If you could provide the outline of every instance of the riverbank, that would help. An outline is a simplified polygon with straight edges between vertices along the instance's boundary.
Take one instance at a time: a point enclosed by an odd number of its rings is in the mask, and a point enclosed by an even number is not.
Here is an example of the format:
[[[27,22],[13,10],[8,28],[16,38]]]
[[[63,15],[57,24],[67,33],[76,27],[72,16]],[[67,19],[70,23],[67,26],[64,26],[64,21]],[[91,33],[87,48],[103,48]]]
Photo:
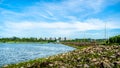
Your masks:
[[[60,54],[53,56],[51,56],[47,58],[43,58],[32,60],[29,61],[16,64],[9,65],[5,65],[4,68],[42,68],[40,67],[45,68],[57,68],[55,67],[60,68],[74,68],[72,67],[77,68],[84,68],[82,67],[86,68],[84,67],[88,68],[89,67],[94,68],[92,67],[96,68],[94,67],[99,68],[97,67],[105,68],[103,67],[114,68],[112,67],[119,68],[120,66],[120,46],[101,46],[103,45],[95,46],[79,46],[81,47],[73,45],[70,44],[69,46],[76,47],[77,49],[73,51],[66,53]]]
[[[74,51],[63,54],[58,55],[49,57],[49,58],[46,59],[48,60],[41,63],[36,63],[29,67],[35,68],[33,67],[37,68],[41,68],[40,67],[44,68],[48,67],[46,68],[120,68],[120,46],[91,46],[86,48],[80,49],[74,50]]]

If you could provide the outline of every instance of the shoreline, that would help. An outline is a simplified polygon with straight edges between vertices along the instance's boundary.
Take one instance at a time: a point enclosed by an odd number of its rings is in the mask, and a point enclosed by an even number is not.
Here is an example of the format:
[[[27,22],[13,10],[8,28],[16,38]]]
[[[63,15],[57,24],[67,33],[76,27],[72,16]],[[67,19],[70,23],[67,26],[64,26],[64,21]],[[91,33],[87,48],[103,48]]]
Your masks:
[[[17,43],[15,44],[19,43],[21,44],[24,43],[22,44],[26,43],[24,44],[29,43],[36,43],[45,44],[49,42],[0,42],[1,43],[9,43],[13,44],[12,43],[14,44]]]
[[[107,46],[103,45],[93,46],[77,46],[69,44],[69,45],[66,46],[76,47],[76,49],[72,51],[69,52],[56,55],[50,56],[46,58],[40,58],[28,61],[15,64],[13,64],[7,65],[2,67],[5,68],[14,68],[12,67],[17,68],[18,66],[18,68],[22,67],[25,68],[29,67],[38,68],[44,67],[42,68],[46,67],[53,68],[59,67],[57,68],[63,67],[67,67],[71,68],[76,67],[102,67],[102,66],[105,67],[120,67],[120,52],[119,53],[120,49],[119,50],[120,46]],[[117,56],[118,54],[119,56]],[[115,63],[117,64],[114,64]]]

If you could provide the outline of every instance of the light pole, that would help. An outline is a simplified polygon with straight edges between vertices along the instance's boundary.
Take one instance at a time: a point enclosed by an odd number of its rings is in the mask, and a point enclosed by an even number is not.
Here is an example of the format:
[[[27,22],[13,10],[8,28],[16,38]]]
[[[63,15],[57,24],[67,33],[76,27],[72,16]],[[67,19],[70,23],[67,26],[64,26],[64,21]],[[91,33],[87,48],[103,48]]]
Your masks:
[[[106,42],[108,39],[107,38],[107,23],[105,21],[105,41],[107,44],[108,42]]]

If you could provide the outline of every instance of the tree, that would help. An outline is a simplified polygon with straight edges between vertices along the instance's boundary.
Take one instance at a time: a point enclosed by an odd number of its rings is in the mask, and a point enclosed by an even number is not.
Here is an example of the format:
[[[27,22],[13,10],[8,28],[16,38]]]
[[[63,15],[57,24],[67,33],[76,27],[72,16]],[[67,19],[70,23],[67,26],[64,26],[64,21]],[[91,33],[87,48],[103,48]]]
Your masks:
[[[108,39],[110,40],[107,40],[107,44],[109,41],[110,44],[114,44],[115,43],[120,44],[120,35],[115,36]]]

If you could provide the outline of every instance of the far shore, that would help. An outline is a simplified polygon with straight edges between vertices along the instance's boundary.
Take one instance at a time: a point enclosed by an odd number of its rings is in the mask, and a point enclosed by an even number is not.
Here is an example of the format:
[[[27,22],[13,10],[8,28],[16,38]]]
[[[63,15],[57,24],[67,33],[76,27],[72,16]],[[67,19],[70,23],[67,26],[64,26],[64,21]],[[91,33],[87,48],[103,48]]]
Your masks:
[[[0,42],[1,43],[9,43],[13,44],[11,43],[15,44],[13,43],[22,44],[33,43],[37,43],[44,44],[51,43],[55,43],[56,44],[58,42],[17,42],[11,41],[13,42]]]

